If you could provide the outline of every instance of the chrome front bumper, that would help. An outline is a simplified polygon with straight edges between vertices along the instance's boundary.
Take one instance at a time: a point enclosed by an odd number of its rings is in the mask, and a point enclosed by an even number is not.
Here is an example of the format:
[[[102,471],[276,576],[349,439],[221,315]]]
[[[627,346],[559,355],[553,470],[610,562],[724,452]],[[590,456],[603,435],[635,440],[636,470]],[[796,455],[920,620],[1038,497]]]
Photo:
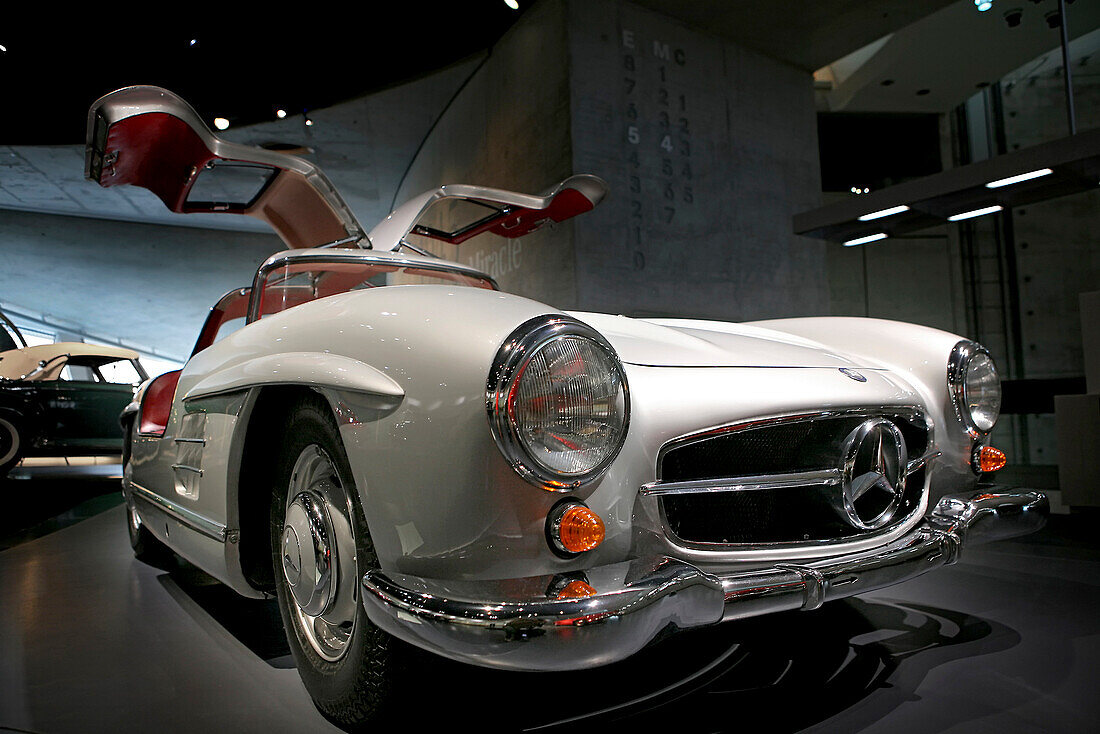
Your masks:
[[[615,662],[636,653],[667,627],[685,629],[785,610],[814,610],[827,601],[889,586],[957,561],[962,547],[1030,533],[1043,526],[1049,506],[1046,496],[1038,492],[1019,490],[944,497],[914,530],[894,542],[871,551],[798,564],[782,564],[751,570],[710,572],[670,557],[645,558],[586,570],[585,577],[596,594],[583,598],[555,598],[554,591],[570,578],[570,574],[495,581],[446,582],[372,571],[363,577],[364,605],[372,621],[387,632],[418,646],[464,662],[517,670],[570,670]]]

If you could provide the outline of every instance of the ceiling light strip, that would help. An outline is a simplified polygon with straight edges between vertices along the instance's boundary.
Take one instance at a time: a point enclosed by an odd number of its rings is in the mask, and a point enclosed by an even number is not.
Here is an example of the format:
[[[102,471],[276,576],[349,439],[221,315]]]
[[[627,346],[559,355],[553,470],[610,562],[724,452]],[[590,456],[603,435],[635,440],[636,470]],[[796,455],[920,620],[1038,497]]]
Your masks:
[[[1050,167],[1041,169],[994,181],[984,184],[988,188],[997,188],[1049,175],[1054,172]]]
[[[906,205],[901,205],[893,207],[869,213],[858,217],[858,221],[868,221],[885,217],[909,211],[910,207]]]
[[[998,212],[1003,210],[1003,206],[999,205],[992,206],[961,213],[948,217],[948,221],[954,222],[968,219],[992,213]]]
[[[847,247],[859,245],[879,240],[885,239],[888,235],[885,233],[879,233],[875,234],[850,240],[844,242],[843,245]]]

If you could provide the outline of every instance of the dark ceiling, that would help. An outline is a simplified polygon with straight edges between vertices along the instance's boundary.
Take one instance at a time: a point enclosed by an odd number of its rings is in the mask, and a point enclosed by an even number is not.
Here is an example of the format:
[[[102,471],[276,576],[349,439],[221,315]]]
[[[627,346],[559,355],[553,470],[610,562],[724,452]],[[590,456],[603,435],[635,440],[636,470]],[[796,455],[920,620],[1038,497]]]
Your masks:
[[[320,108],[420,76],[490,47],[521,15],[500,0],[466,0],[459,2],[363,4],[355,13],[334,12],[331,5],[315,10],[302,5],[275,21],[258,19],[259,13],[233,15],[218,9],[180,19],[163,16],[160,22],[129,23],[100,19],[83,28],[68,27],[51,17],[26,18],[0,25],[0,77],[3,81],[4,102],[0,116],[0,145],[58,145],[84,142],[86,110],[97,97],[124,86],[147,83],[168,88],[189,101],[209,124],[217,116],[228,118],[233,126],[274,119],[278,107],[290,114]]]

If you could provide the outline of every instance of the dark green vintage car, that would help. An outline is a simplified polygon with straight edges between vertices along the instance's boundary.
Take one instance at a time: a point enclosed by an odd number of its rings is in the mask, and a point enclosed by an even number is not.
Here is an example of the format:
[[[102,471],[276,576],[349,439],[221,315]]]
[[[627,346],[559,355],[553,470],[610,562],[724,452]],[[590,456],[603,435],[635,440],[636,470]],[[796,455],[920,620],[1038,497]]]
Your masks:
[[[119,415],[132,398],[136,386],[148,377],[135,352],[124,348],[73,342],[28,346],[14,325],[4,319],[4,328],[0,328],[0,479],[25,457],[121,455],[123,438]]]

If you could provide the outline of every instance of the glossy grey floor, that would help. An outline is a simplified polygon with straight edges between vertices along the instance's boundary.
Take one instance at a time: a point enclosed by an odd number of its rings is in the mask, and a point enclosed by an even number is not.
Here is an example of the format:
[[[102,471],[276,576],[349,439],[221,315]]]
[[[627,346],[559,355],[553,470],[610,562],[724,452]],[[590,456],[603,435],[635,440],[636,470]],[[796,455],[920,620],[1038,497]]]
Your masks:
[[[814,613],[791,613],[680,635],[655,645],[624,664],[567,675],[504,674],[425,658],[422,686],[410,694],[407,729],[439,724],[461,732],[476,727],[498,731],[573,728],[586,717],[603,730],[913,732],[1094,732],[1100,729],[1100,574],[1100,546],[1095,539],[1096,517],[1058,517],[1039,535],[973,550],[957,565],[860,599],[833,602]],[[128,546],[122,506],[116,506],[0,552],[0,731],[58,732],[338,731],[315,711],[292,666],[272,603],[241,599],[185,563],[165,571],[133,560]]]

